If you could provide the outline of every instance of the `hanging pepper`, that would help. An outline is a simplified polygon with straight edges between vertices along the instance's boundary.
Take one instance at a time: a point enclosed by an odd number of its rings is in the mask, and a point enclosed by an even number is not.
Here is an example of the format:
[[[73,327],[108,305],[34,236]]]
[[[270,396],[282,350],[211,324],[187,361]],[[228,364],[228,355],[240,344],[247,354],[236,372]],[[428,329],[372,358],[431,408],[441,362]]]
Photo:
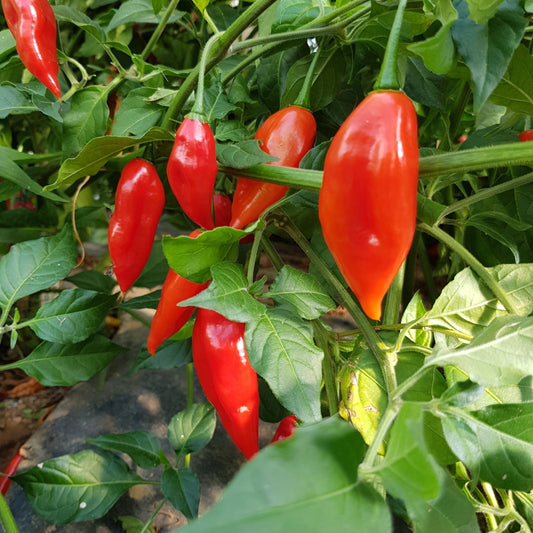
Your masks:
[[[164,207],[165,200],[164,189],[153,164],[138,158],[131,161],[124,167],[117,187],[115,199],[115,209],[109,223],[108,236],[109,251],[114,267],[114,271],[122,292],[126,292],[142,272],[151,252],[158,224]]]
[[[0,0],[7,25],[15,40],[17,52],[24,66],[59,99],[61,95],[58,79],[59,70],[56,46],[56,38],[57,32],[55,16],[48,0]]]
[[[316,132],[316,122],[311,112],[300,106],[289,106],[268,117],[258,130],[254,138],[262,142],[261,147],[263,151],[279,159],[268,164],[277,166],[298,167],[301,160],[313,145]],[[241,177],[238,178],[233,200],[231,227],[240,229],[257,220],[263,211],[279,200],[285,195],[289,188],[281,185],[262,182]]]
[[[228,226],[230,222],[231,218],[231,214],[232,204],[231,199],[227,195],[220,193],[214,193],[213,198],[213,207],[215,226],[217,227],[224,226]]]
[[[245,324],[234,322],[211,310],[199,308],[193,329],[192,341],[193,349],[193,361],[199,381],[206,396],[217,412],[224,427],[235,444],[248,460],[258,452],[258,433],[259,399],[257,376],[250,364],[245,348],[244,338]]]
[[[173,147],[167,165],[167,175],[170,186],[178,202],[185,213],[193,222],[206,229],[213,229],[212,201],[217,172],[216,149],[214,136],[208,123],[192,117],[186,117],[181,124],[177,131]]]
[[[418,170],[417,118],[412,102],[404,93],[391,91],[378,91],[369,94],[348,117],[334,137],[326,156],[321,191],[319,197],[319,216],[325,240],[340,270],[368,316],[376,320],[380,320],[382,300],[409,251],[415,231]]]
[[[209,282],[201,284],[190,281],[180,275],[170,268],[163,285],[159,303],[151,323],[150,330],[147,341],[147,349],[150,354],[154,355],[157,349],[163,342],[171,337],[180,330],[194,313],[195,307],[193,306],[180,307],[178,304],[183,301],[194,296],[203,290],[208,287]],[[195,238],[202,232],[195,230],[188,236]]]
[[[298,426],[298,418],[294,415],[290,415],[281,420],[275,433],[271,441],[273,443],[283,440],[293,435],[295,430]]]
[[[15,475],[18,467],[23,457],[19,450],[14,456],[3,473],[0,477],[0,493],[5,496],[9,487],[11,483],[11,476]]]

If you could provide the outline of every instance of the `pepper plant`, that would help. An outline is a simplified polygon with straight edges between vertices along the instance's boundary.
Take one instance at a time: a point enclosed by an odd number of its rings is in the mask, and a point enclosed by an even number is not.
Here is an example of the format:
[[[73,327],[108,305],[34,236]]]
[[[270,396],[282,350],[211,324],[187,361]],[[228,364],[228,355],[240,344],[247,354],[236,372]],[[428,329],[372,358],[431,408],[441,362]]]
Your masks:
[[[152,0],[51,2],[57,26],[58,90],[44,81],[55,74],[54,60],[35,68],[35,56],[22,53],[30,42],[55,52],[39,29],[46,10],[41,1],[2,2],[8,26],[0,32],[0,252],[0,332],[2,348],[16,350],[21,356],[0,369],[18,367],[45,385],[72,385],[98,375],[121,350],[104,325],[106,316],[158,308],[148,347],[140,349],[138,366],[186,365],[193,380],[193,353],[202,357],[202,387],[215,408],[195,398],[169,422],[168,437],[175,456],[166,458],[157,439],[147,431],[102,436],[83,452],[55,458],[13,476],[39,515],[59,524],[101,518],[130,487],[147,482],[118,455],[125,452],[141,468],[162,467],[161,495],[186,516],[190,533],[250,531],[349,531],[530,532],[533,528],[533,230],[533,143],[528,135],[533,115],[532,1],[528,0],[399,0],[256,0],[252,2]],[[166,196],[161,219],[171,230],[157,241],[133,284],[147,291],[137,298],[121,292],[107,252],[93,268],[84,267],[84,248],[95,243],[107,248],[109,223],[122,170],[136,158],[156,167]],[[220,502],[198,518],[199,486],[194,470],[194,452],[209,445],[217,415],[249,459],[226,489]],[[246,365],[251,399],[244,400],[236,382],[229,401],[217,378],[231,379],[231,369],[206,359],[215,345],[222,355],[232,345]],[[291,417],[286,437],[257,451],[257,410],[272,423]],[[13,5],[35,5],[36,30],[14,31]],[[290,241],[310,262],[305,272],[284,264],[277,245]],[[340,306],[351,315],[355,326],[339,330],[328,324],[327,314]],[[270,285],[256,275],[261,256],[268,256],[278,274]],[[0,496],[0,517],[8,533],[18,530],[4,498]],[[225,198],[225,213],[217,215],[213,198]],[[231,339],[213,332],[217,323],[227,326]],[[200,137],[185,125],[199,123]],[[279,117],[289,115],[295,113],[289,127]],[[248,425],[235,412],[254,418]],[[135,212],[122,215],[135,223]],[[19,304],[28,299],[30,312]]]

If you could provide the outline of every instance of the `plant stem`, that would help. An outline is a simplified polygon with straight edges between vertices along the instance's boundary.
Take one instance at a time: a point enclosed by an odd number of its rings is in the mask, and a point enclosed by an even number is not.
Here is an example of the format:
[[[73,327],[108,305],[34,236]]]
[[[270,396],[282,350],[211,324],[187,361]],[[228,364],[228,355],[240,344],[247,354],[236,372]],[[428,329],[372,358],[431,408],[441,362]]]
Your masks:
[[[152,51],[162,34],[172,14],[175,10],[180,0],[171,0],[168,6],[161,19],[151,36],[148,42],[141,53],[142,60],[146,60],[146,59]]]
[[[0,522],[3,526],[6,533],[20,533],[16,525],[14,518],[8,505],[3,495],[0,492]]]
[[[214,34],[207,42],[202,52],[199,69],[198,79],[195,102],[189,116],[198,120],[204,121],[204,108],[203,104],[204,96],[204,84],[207,60],[209,56],[214,43],[218,39],[220,34]]]
[[[376,358],[380,365],[386,385],[387,391],[390,394],[396,387],[396,380],[394,368],[396,361],[396,357],[379,337],[366,316],[339,280],[334,276],[320,257],[309,244],[306,238],[301,232],[280,209],[279,212],[281,216],[276,217],[276,224],[290,236],[308,257],[320,274],[334,289],[341,301],[353,317],[358,325],[370,349]]]
[[[154,511],[148,520],[144,525],[140,532],[141,533],[146,533],[156,515],[157,515],[167,501],[167,498],[164,498],[160,503],[156,509]]]
[[[297,97],[293,104],[307,109],[311,109],[310,97],[313,81],[313,80],[321,50],[321,47],[317,47],[319,48],[314,52],[313,58],[306,74],[303,84]]]
[[[338,400],[336,379],[335,364],[334,358],[332,356],[331,346],[329,341],[329,337],[321,321],[317,320],[312,321],[314,334],[318,347],[321,348],[324,354],[323,365],[324,382],[330,417],[338,412]]]
[[[483,281],[498,299],[509,313],[519,315],[519,310],[509,298],[508,294],[503,290],[497,282],[478,259],[446,232],[439,228],[430,226],[424,223],[420,223],[419,228],[426,233],[434,237],[438,240],[442,242],[462,258]]]
[[[244,31],[259,17],[259,15],[275,2],[275,0],[257,0],[248,7],[224,32],[215,42],[214,50],[212,56],[206,63],[205,71],[209,70],[223,58],[233,42]],[[195,86],[199,77],[200,67],[198,64],[186,78],[177,93],[162,121],[162,127],[170,130],[172,125]]]
[[[388,291],[382,319],[382,324],[385,325],[398,323],[400,308],[401,308],[403,288],[405,273],[405,262],[404,260]]]
[[[261,228],[255,233],[251,251],[250,256],[248,261],[247,278],[249,285],[253,284],[254,280],[255,264],[258,256],[264,230],[264,228]]]
[[[402,22],[407,0],[399,0],[398,6],[390,33],[385,52],[382,65],[377,79],[374,85],[374,90],[399,90],[400,87],[397,72],[397,60]]]

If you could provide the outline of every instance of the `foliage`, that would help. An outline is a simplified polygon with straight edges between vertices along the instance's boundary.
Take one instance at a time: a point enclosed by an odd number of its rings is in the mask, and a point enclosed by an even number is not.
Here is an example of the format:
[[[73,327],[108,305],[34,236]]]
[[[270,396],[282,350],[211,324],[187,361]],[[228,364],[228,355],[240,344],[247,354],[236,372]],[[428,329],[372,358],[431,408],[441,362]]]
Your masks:
[[[168,267],[198,284],[212,279],[208,288],[183,304],[212,309],[232,320],[246,323],[245,342],[250,362],[260,377],[262,402],[270,402],[268,420],[275,423],[291,412],[303,423],[291,438],[265,448],[234,477],[220,502],[197,520],[200,488],[188,457],[210,443],[216,416],[209,404],[194,403],[171,420],[167,435],[176,457],[166,458],[154,436],[140,431],[91,439],[92,449],[51,459],[15,477],[38,514],[58,524],[102,517],[131,486],[147,482],[117,454],[125,454],[141,469],[161,467],[160,494],[190,519],[185,531],[278,531],[292,528],[299,531],[391,531],[401,527],[417,532],[532,531],[533,525],[533,258],[532,248],[533,142],[520,142],[517,134],[532,127],[533,105],[531,0],[429,0],[409,2],[403,19],[398,67],[402,88],[415,104],[419,123],[420,165],[417,230],[409,256],[387,297],[383,322],[369,321],[345,284],[323,240],[316,210],[324,160],[331,139],[350,112],[373,89],[398,3],[373,0],[256,0],[252,2],[151,0],[102,1],[52,2],[58,24],[61,98],[60,102],[24,69],[8,29],[0,31],[0,332],[2,348],[16,350],[22,357],[0,369],[18,367],[47,386],[76,384],[101,372],[123,348],[113,342],[105,317],[156,306]],[[291,186],[289,194],[244,230],[220,226],[193,239],[186,236],[195,227],[173,197],[164,172],[178,125],[192,108],[198,91],[201,57],[206,67],[202,105],[217,142],[217,191],[233,194],[237,176]],[[106,248],[109,215],[121,170],[135,156],[154,162],[167,192],[163,219],[173,230],[158,243],[136,285],[147,289],[145,296],[121,299],[106,252],[94,268],[80,267],[88,243]],[[276,167],[252,137],[266,116],[296,101],[306,81],[310,81],[310,107],[317,121],[317,141],[298,169]],[[150,357],[143,347],[134,368],[168,368],[191,364],[189,326]],[[282,240],[295,243],[310,260],[308,273],[284,265],[275,246]],[[355,318],[356,329],[334,332],[323,317],[341,305]],[[254,277],[261,254],[268,254],[278,273],[272,285]],[[124,517],[123,528],[142,529],[135,519]],[[22,301],[29,300],[31,312],[23,312]]]

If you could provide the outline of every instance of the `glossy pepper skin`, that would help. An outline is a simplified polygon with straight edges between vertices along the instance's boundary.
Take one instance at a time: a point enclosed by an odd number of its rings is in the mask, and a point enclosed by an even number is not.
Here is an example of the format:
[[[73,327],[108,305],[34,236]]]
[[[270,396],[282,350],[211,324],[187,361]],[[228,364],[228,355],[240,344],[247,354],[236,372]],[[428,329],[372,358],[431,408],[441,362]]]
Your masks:
[[[524,142],[533,140],[533,129],[523,130],[519,135],[519,138],[521,142]]]
[[[294,432],[298,425],[298,418],[294,415],[290,415],[281,420],[275,433],[271,441],[273,443],[283,440],[293,435]]]
[[[231,214],[232,204],[231,200],[227,195],[220,193],[214,193],[213,198],[213,208],[215,225],[216,227],[225,226],[229,226],[231,219]]]
[[[58,78],[59,69],[57,56],[56,43],[57,30],[55,16],[48,0],[0,0],[7,25],[15,40],[17,52],[25,67],[59,99],[61,96]]]
[[[123,169],[117,188],[115,198],[115,209],[110,221],[108,231],[108,246],[116,277],[122,292],[126,292],[131,287],[142,271],[150,255],[158,224],[164,207],[165,199],[163,186],[153,165],[147,161],[138,158],[129,162]]]
[[[261,141],[261,149],[268,154],[280,158],[268,164],[277,166],[298,167],[301,160],[313,145],[316,133],[316,122],[311,112],[304,108],[296,106],[289,106],[269,116],[256,132],[255,139]],[[237,182],[233,200],[231,227],[241,229],[259,218],[263,211],[279,200],[285,195],[289,188],[285,186],[257,181],[240,177]]]
[[[212,310],[198,308],[192,337],[193,361],[199,381],[206,396],[217,412],[223,425],[234,443],[249,461],[258,451],[259,398],[257,376],[250,364],[245,348],[244,339],[245,324],[231,321]]]
[[[151,324],[150,330],[147,341],[147,349],[150,354],[154,355],[157,349],[163,342],[171,337],[180,330],[194,313],[195,307],[193,306],[180,307],[178,304],[183,301],[194,296],[203,290],[208,287],[209,282],[201,284],[190,281],[180,275],[171,269],[169,269],[167,276],[163,285],[160,300],[153,318]],[[200,230],[194,230],[189,236],[195,238],[200,234]]]
[[[11,478],[7,476],[14,476],[20,463],[24,456],[18,450],[17,452],[10,462],[7,467],[4,471],[2,476],[0,476],[0,493],[5,496],[9,487],[11,483]]]
[[[167,165],[167,175],[170,186],[178,202],[185,213],[192,221],[204,228],[209,230],[214,228],[212,209],[213,192],[218,168],[217,165],[215,140],[209,124],[193,118],[186,117],[178,128],[172,150]]]
[[[334,137],[326,156],[321,190],[319,197],[319,216],[325,240],[344,278],[357,297],[365,313],[372,319],[380,320],[382,300],[410,249],[415,231],[419,154],[417,138],[417,116],[412,103],[404,93],[393,91],[376,91],[368,95],[347,118]]]

